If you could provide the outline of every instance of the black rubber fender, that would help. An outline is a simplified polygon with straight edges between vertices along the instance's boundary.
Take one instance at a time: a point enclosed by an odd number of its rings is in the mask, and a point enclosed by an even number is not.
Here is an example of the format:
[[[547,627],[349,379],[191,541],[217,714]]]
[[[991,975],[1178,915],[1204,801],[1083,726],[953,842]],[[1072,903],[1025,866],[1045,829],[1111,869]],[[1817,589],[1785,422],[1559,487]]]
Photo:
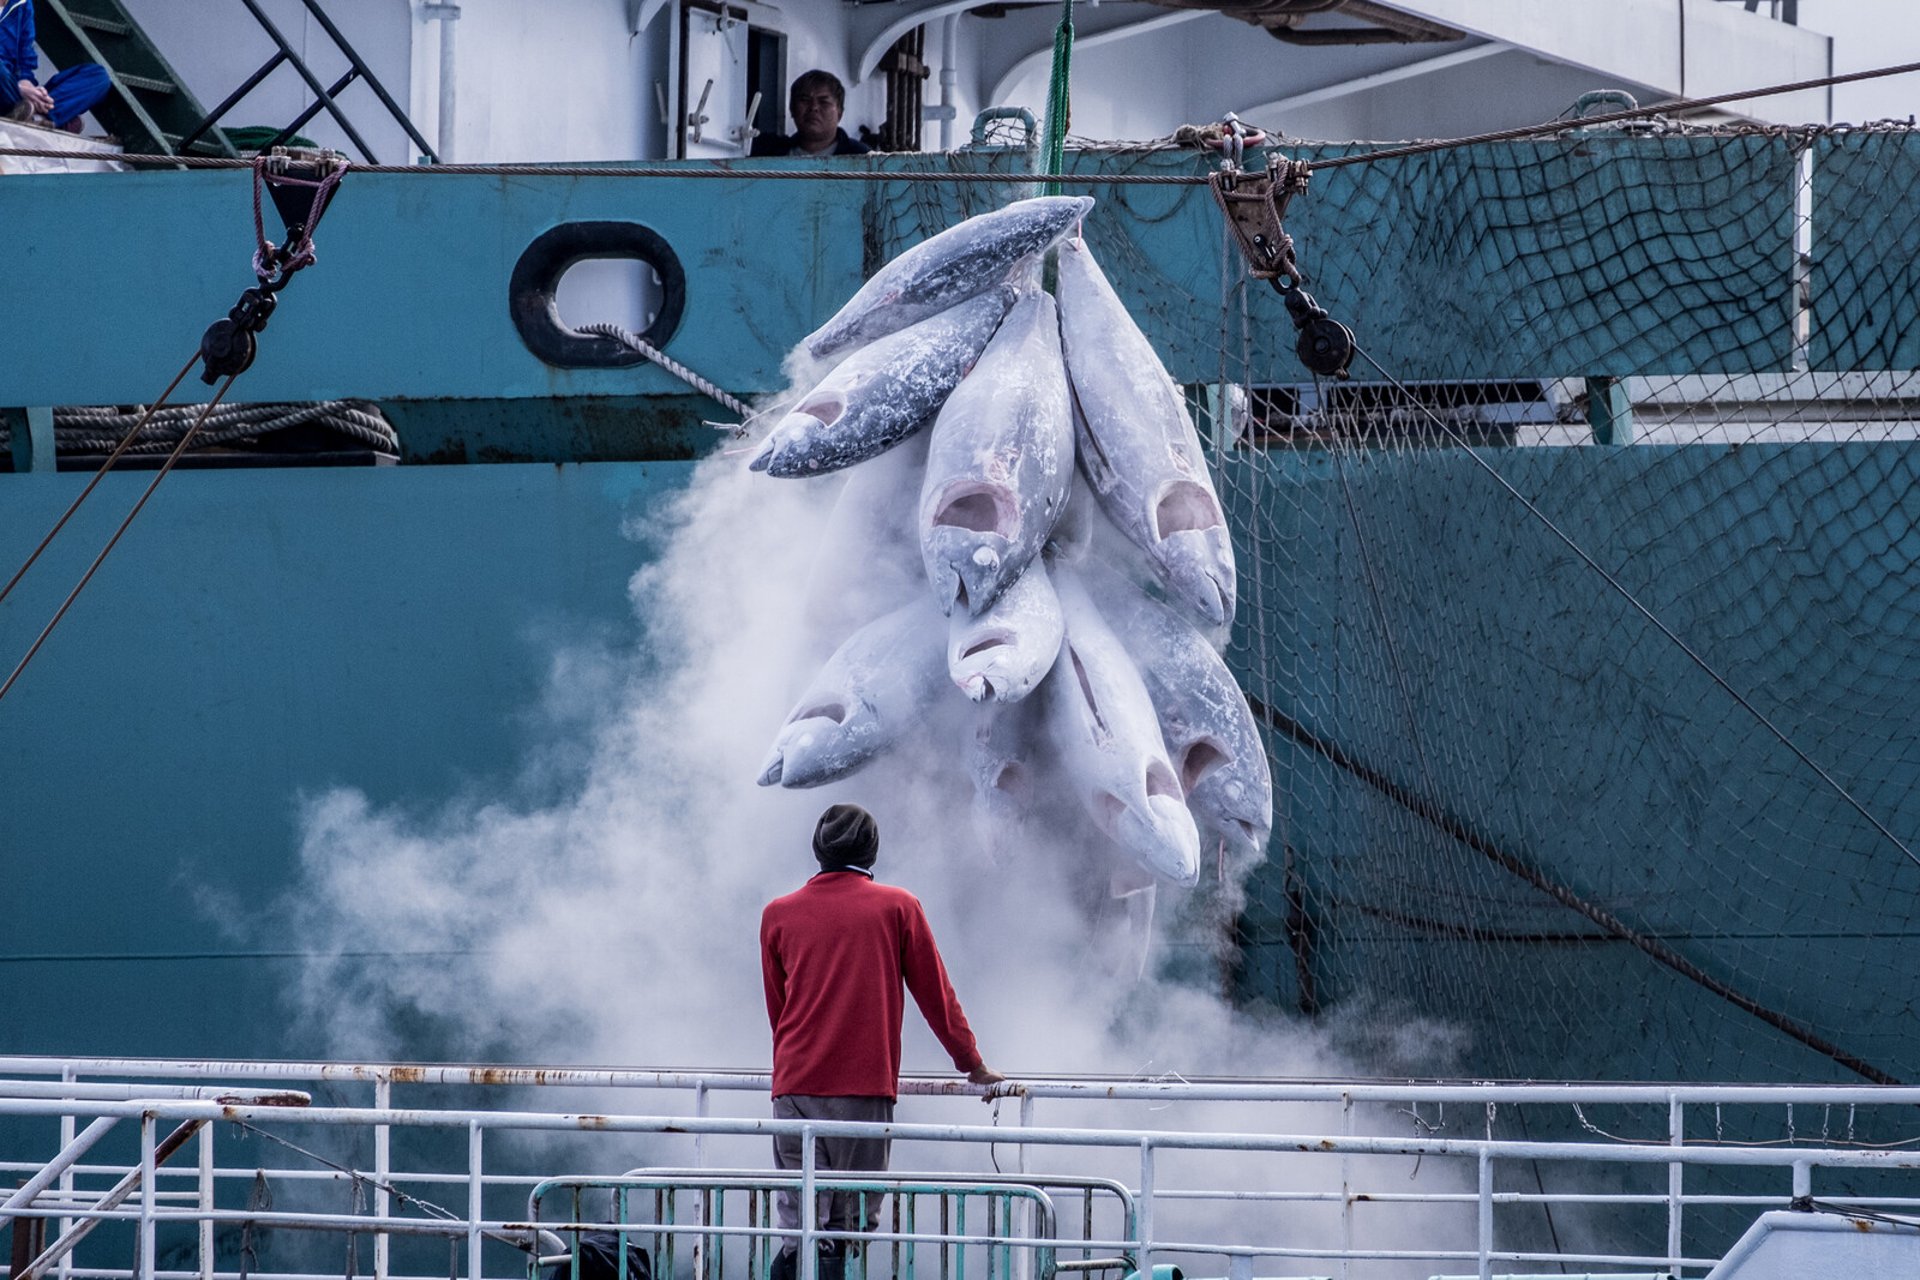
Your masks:
[[[563,274],[576,263],[591,258],[633,258],[648,264],[659,277],[663,296],[653,321],[638,335],[654,347],[664,347],[679,327],[686,305],[686,276],[682,264],[666,240],[647,226],[626,221],[582,221],[559,224],[538,235],[524,250],[510,275],[509,304],[513,324],[529,351],[548,365],[564,368],[604,368],[632,366],[646,358],[610,337],[580,333],[561,322],[555,294]]]

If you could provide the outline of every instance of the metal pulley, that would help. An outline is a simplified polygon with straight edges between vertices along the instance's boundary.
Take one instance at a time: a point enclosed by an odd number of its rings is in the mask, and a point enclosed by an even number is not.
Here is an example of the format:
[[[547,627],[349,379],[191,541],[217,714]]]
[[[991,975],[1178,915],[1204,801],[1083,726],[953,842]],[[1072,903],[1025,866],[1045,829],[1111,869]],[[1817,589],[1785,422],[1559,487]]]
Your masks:
[[[1240,168],[1233,154],[1210,178],[1210,186],[1241,249],[1252,277],[1266,280],[1282,295],[1289,316],[1298,332],[1295,352],[1308,370],[1319,376],[1345,380],[1357,349],[1351,329],[1332,318],[1302,286],[1309,278],[1296,259],[1294,242],[1282,225],[1282,217],[1292,198],[1306,191],[1311,173],[1309,164],[1270,153],[1265,173],[1250,173]]]
[[[1312,296],[1296,285],[1282,293],[1288,312],[1298,332],[1295,351],[1302,364],[1311,372],[1319,376],[1343,380],[1349,377],[1349,367],[1356,354],[1355,338],[1347,326],[1331,318]]]
[[[257,354],[257,335],[264,329],[276,305],[276,296],[297,272],[314,261],[313,233],[348,165],[345,157],[336,152],[298,148],[276,148],[254,160],[254,213],[256,245],[252,266],[258,282],[244,291],[228,315],[209,326],[201,339],[202,381],[210,385],[225,377],[235,377],[250,367]],[[261,205],[264,192],[286,226],[286,239],[277,246],[265,238]]]
[[[201,356],[204,364],[201,379],[210,385],[222,377],[237,375],[251,366],[257,353],[256,334],[263,330],[276,304],[275,295],[260,286],[245,290],[226,318],[217,321],[206,330],[201,343]]]

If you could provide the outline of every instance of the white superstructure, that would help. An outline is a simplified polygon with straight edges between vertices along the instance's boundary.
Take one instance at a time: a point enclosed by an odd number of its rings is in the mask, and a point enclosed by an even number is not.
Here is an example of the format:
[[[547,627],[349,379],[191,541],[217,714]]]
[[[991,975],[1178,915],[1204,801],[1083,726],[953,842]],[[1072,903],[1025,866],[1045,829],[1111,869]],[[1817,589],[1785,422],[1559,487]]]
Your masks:
[[[1451,136],[1556,117],[1588,90],[1622,90],[1642,101],[1713,94],[1920,60],[1920,29],[1906,0],[1397,0],[1385,9],[1418,30],[1456,30],[1458,38],[1397,43],[1323,43],[1335,30],[1382,30],[1345,11],[1319,12],[1311,0],[1268,0],[1263,9],[1301,9],[1289,33],[1316,41],[1292,44],[1220,12],[1120,0],[1076,4],[1072,132],[1101,140],[1155,138],[1231,112],[1294,137],[1336,140]],[[895,38],[924,26],[923,150],[965,143],[973,116],[987,106],[1022,107],[1043,116],[1058,3],[983,4],[973,0],[780,0],[551,0],[537,5],[494,0],[325,0],[324,7],[427,136],[456,161],[614,160],[744,154],[756,84],[784,86],[803,69],[824,67],[848,83],[846,128],[879,127],[887,107],[885,57]],[[219,103],[274,52],[241,0],[127,0],[127,5],[203,104]],[[1920,75],[1761,99],[1731,109],[1747,117],[1795,124],[1905,117],[1920,109]],[[300,0],[261,0],[261,6],[327,83],[346,65]],[[227,122],[284,124],[312,100],[306,84],[284,66],[246,97]],[[342,98],[385,161],[414,150],[359,84]],[[331,145],[343,141],[323,116],[306,132]]]

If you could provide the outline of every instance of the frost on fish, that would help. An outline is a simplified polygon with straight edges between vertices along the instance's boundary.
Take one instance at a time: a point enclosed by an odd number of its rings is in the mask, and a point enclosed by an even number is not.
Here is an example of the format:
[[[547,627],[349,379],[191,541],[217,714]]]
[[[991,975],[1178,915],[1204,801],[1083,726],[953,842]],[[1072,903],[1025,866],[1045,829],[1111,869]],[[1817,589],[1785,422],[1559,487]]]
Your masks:
[[[1066,363],[1080,417],[1077,421],[1080,466],[1105,511],[1119,528],[1148,555],[1171,592],[1209,624],[1229,623],[1235,609],[1236,579],[1230,534],[1183,396],[1083,243],[1067,242],[1059,250],[1058,295]]]
[[[943,611],[981,615],[1039,554],[1064,509],[1073,474],[1073,427],[1054,302],[1037,284],[1016,302],[973,370],[945,402],[934,423],[920,501],[919,536],[928,579]]]
[[[1273,800],[1270,766],[1259,727],[1235,678],[1208,640],[1172,610],[1118,582],[1105,596],[1114,625],[1137,660],[1160,723],[1163,740],[1190,810],[1209,849],[1222,849],[1234,865],[1244,865],[1263,854],[1272,828]]]
[[[779,477],[805,476],[841,469],[881,454],[927,424],[977,360],[1013,301],[1013,289],[1002,287],[963,302],[873,344],[841,364],[796,403],[771,432],[749,467]]]
[[[813,787],[846,776],[871,760],[920,719],[945,682],[942,618],[921,599],[917,600],[859,629],[832,654],[787,718],[757,779],[761,786]]]
[[[970,818],[977,841],[995,865],[1007,865],[1038,843],[1047,784],[1040,762],[1046,757],[1040,742],[1042,727],[1030,704],[988,704],[978,709],[973,731],[963,749],[964,764],[974,787]]]
[[[1095,203],[1091,197],[1052,196],[1025,200],[970,218],[902,252],[879,270],[831,319],[802,343],[812,357],[825,358],[878,339],[984,293],[1003,283],[1023,260],[1040,253],[1068,234]]]
[[[973,701],[1016,702],[1026,697],[1053,667],[1062,644],[1064,626],[1059,602],[1043,562],[1037,557],[990,609],[977,618],[955,611],[949,622],[948,667],[952,681]]]
[[[1067,632],[1062,649],[1043,691],[1048,732],[1070,786],[1102,832],[1160,877],[1181,885],[1194,885],[1200,872],[1198,835],[1163,744],[1155,712],[1142,678],[1120,641],[1101,616],[1077,577],[1065,570],[1055,576]]]
[[[927,453],[928,433],[921,432],[881,455],[850,468],[814,551],[806,597],[808,622],[841,636],[925,594],[925,577],[916,539],[917,495]]]

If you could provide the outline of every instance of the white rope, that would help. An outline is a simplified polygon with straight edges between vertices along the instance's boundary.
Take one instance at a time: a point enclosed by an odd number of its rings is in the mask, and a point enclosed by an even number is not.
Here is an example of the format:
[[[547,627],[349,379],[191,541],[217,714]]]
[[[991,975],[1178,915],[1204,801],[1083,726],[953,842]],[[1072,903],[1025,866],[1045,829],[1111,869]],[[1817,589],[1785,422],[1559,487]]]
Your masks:
[[[712,382],[635,335],[610,322],[582,326],[581,332],[608,337],[621,343],[720,403],[744,419],[754,415],[750,407]]]

